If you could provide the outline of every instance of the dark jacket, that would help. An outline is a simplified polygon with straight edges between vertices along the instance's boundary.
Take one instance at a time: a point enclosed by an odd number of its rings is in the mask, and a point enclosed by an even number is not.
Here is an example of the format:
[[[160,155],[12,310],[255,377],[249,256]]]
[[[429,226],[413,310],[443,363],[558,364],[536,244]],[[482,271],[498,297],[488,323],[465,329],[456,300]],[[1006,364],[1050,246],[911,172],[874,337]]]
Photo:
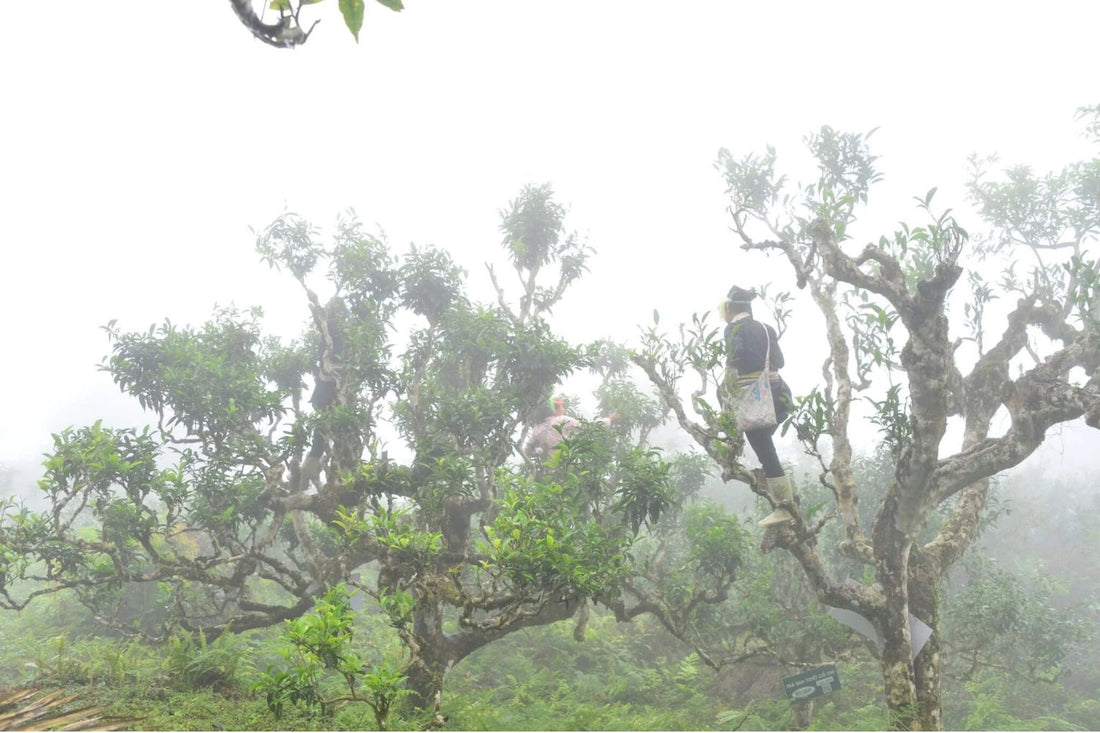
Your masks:
[[[774,329],[749,317],[727,325],[724,334],[727,358],[727,367],[735,370],[740,377],[754,376],[764,369],[765,355],[767,354],[771,372],[776,372],[785,365],[784,357],[778,343],[778,337]],[[788,417],[792,402],[791,391],[781,377],[776,376],[772,381],[772,394],[778,420],[782,422]],[[770,340],[770,353],[768,353],[768,344]]]
[[[782,368],[785,363],[776,332],[772,327],[754,320],[750,317],[727,325],[724,334],[727,357],[727,365],[735,368],[740,375],[744,376],[762,371],[767,353],[771,370],[775,371]],[[768,353],[768,340],[770,340],[770,353]]]

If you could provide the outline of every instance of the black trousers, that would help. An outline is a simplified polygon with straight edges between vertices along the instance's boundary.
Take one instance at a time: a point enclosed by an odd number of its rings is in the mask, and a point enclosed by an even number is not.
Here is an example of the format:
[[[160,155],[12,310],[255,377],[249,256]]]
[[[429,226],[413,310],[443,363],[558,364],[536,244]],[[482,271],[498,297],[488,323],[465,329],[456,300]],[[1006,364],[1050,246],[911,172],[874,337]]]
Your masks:
[[[769,429],[749,431],[745,432],[745,437],[762,465],[766,478],[772,478],[781,477],[785,475],[774,445],[773,436],[778,426]]]

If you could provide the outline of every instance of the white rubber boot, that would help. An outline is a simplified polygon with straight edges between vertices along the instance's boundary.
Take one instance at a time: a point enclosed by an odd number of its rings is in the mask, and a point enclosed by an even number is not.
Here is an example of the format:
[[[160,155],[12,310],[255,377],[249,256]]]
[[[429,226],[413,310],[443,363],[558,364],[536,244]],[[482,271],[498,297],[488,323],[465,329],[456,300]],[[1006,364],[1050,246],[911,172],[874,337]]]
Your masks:
[[[788,476],[780,477],[770,477],[766,479],[769,494],[775,501],[793,501],[793,490]],[[787,509],[779,508],[758,522],[758,526],[764,528],[793,521],[793,517]]]

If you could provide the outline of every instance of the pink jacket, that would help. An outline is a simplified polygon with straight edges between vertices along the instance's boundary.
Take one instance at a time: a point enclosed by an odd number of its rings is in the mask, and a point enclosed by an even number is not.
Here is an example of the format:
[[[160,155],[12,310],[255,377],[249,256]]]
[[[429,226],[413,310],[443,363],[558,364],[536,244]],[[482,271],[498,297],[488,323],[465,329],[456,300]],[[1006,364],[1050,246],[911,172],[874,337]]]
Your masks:
[[[562,440],[581,426],[581,422],[575,418],[564,415],[552,415],[535,427],[525,449],[528,456],[542,458],[546,457],[559,445]]]

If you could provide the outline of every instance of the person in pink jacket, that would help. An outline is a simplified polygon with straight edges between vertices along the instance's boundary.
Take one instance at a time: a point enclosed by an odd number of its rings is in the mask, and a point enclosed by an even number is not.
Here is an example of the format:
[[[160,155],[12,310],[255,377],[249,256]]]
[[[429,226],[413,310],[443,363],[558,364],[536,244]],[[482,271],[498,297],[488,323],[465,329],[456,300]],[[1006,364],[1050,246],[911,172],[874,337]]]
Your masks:
[[[583,425],[582,421],[566,413],[564,397],[558,396],[553,399],[550,414],[535,427],[525,447],[524,451],[528,457],[541,461],[546,460],[564,439],[568,437]],[[608,426],[619,417],[618,412],[599,420]]]

